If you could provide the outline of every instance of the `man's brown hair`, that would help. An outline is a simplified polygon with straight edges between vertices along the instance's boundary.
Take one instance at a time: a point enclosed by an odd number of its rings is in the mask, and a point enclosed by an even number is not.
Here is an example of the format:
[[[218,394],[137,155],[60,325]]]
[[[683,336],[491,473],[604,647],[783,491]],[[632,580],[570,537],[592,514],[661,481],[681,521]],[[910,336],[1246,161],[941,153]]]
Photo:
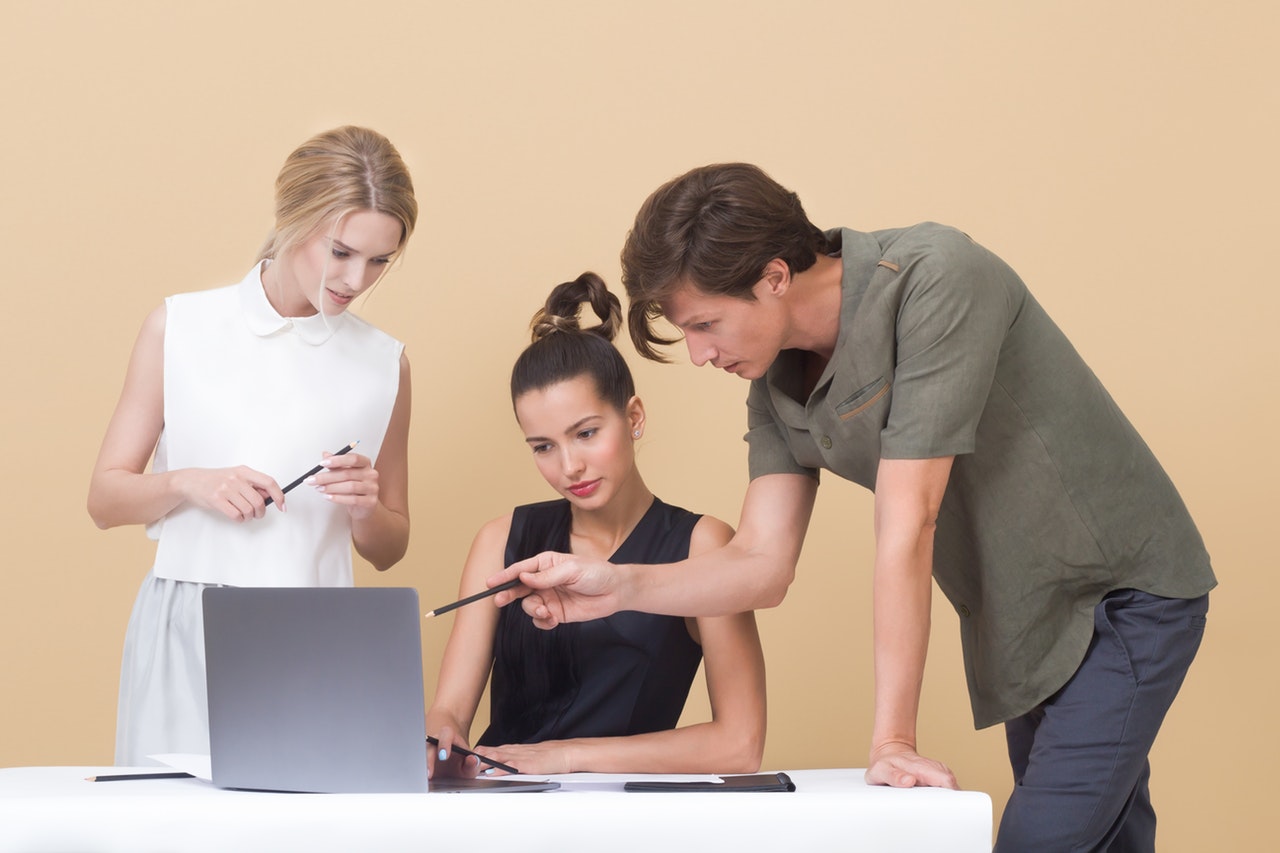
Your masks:
[[[753,288],[763,276],[766,265],[775,258],[787,263],[792,273],[804,272],[829,248],[825,234],[809,221],[796,194],[781,186],[758,167],[743,162],[698,167],[658,188],[642,205],[622,251],[622,281],[629,298],[628,329],[639,354],[656,362],[669,360],[654,345],[669,345],[679,340],[660,336],[651,324],[662,315],[661,302],[683,286],[690,285],[707,294],[754,300]]]

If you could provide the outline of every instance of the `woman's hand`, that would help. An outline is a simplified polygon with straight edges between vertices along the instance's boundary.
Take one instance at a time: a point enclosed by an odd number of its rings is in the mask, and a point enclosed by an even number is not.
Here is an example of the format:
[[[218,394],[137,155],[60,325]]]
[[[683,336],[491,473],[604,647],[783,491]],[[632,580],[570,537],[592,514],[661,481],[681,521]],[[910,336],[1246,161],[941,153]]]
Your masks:
[[[354,452],[338,455],[326,451],[320,464],[326,469],[305,480],[329,500],[345,507],[353,520],[362,520],[370,517],[378,507],[379,493],[379,474],[368,457]]]
[[[465,739],[459,738],[451,726],[442,725],[436,737],[437,744],[428,744],[427,761],[429,779],[442,778],[475,778],[480,770],[480,761],[473,755],[465,756],[452,748],[456,744],[466,746]]]
[[[285,511],[285,495],[275,480],[269,476],[246,466],[237,466],[229,468],[213,469],[191,468],[173,472],[173,476],[178,480],[180,492],[189,504],[219,513],[232,520],[240,522],[265,515],[267,497],[271,498],[281,511]]]
[[[523,775],[547,775],[562,774],[574,772],[572,758],[571,741],[547,741],[533,744],[513,744],[494,747],[481,747],[473,750],[485,757],[515,768]],[[483,775],[488,776],[504,775],[503,770],[483,764]]]

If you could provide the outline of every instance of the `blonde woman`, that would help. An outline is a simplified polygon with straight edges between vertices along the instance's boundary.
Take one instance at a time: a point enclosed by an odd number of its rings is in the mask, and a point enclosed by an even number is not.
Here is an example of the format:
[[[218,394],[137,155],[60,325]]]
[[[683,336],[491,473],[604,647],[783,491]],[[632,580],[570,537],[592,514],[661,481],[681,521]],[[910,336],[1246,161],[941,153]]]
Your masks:
[[[402,558],[409,540],[407,438],[410,413],[409,368],[401,343],[346,311],[353,298],[376,284],[402,251],[416,223],[417,207],[410,177],[401,156],[386,138],[366,128],[344,127],[317,135],[290,154],[276,180],[276,227],[240,284],[169,297],[144,320],[92,475],[88,511],[100,528],[141,523],[158,543],[154,564],[142,583],[126,634],[117,720],[116,764],[145,765],[151,753],[208,753],[201,591],[208,586],[352,586],[351,545],[380,571]],[[286,496],[280,487],[319,462],[325,468]],[[351,453],[331,454],[354,440],[360,443]]]

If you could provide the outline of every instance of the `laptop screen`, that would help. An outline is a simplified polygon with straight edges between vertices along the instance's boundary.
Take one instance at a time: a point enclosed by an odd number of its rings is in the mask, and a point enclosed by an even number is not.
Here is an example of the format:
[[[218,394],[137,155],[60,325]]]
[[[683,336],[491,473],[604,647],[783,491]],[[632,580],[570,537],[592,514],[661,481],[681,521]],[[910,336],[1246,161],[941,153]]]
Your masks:
[[[218,787],[305,792],[427,792],[425,722],[419,607],[416,590],[405,588],[225,588],[210,588],[203,593],[212,777]]]

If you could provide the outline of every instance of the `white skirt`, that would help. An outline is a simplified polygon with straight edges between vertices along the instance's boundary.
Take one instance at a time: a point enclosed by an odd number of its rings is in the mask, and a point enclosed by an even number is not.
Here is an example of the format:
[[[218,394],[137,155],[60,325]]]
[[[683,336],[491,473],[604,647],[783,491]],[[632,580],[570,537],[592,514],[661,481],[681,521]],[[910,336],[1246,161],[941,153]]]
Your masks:
[[[209,754],[209,744],[202,601],[201,593],[211,585],[157,578],[149,571],[142,584],[131,615],[124,644],[118,705],[115,762],[116,766],[138,766],[158,764],[146,756],[169,753]]]

